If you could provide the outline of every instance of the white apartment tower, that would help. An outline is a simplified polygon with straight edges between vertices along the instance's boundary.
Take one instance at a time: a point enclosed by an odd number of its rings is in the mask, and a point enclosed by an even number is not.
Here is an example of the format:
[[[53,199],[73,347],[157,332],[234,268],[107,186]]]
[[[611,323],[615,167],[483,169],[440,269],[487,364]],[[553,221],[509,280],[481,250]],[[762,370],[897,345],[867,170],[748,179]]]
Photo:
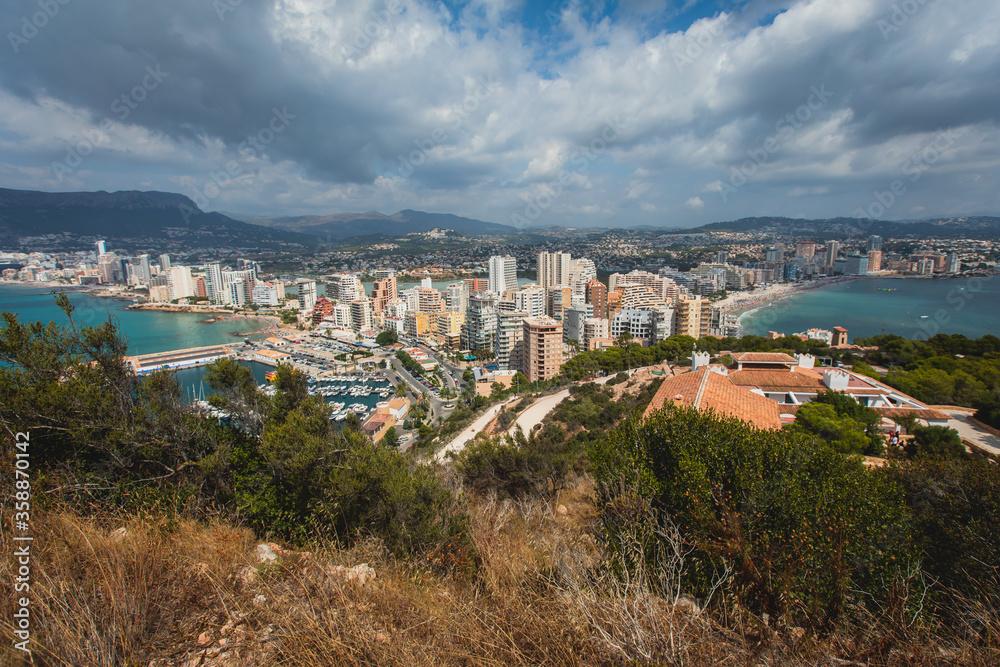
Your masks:
[[[517,290],[516,259],[508,255],[506,256],[492,256],[489,260],[489,281],[488,288],[490,292],[498,296],[502,296],[507,290]]]
[[[558,252],[552,253],[543,251],[538,254],[538,274],[537,281],[540,286],[545,289],[559,285],[569,286],[570,282],[569,276],[572,259],[569,253]]]

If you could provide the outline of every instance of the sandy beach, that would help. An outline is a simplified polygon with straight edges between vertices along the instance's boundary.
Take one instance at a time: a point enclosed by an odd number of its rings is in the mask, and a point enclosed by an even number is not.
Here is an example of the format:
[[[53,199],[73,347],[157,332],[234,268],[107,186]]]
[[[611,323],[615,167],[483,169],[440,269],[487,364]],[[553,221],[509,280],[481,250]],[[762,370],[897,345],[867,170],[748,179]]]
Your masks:
[[[824,278],[801,283],[789,284],[775,284],[749,291],[743,291],[732,294],[714,304],[716,307],[721,307],[728,313],[741,315],[760,307],[768,302],[794,294],[828,285],[858,278],[860,276],[839,276],[834,278]]]

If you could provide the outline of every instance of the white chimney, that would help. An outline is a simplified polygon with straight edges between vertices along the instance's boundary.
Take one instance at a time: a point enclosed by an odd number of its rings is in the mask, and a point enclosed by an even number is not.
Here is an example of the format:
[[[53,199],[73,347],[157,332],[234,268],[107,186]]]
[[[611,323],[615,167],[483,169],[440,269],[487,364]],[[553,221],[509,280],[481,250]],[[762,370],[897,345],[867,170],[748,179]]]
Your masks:
[[[814,368],[816,359],[814,355],[806,354],[796,354],[795,356],[797,360],[797,366],[801,368]]]
[[[692,354],[692,372],[710,364],[710,356],[709,352],[699,352],[695,350]]]
[[[824,371],[823,382],[830,390],[837,391],[844,391],[848,388],[849,376],[847,373],[839,370],[832,369]]]

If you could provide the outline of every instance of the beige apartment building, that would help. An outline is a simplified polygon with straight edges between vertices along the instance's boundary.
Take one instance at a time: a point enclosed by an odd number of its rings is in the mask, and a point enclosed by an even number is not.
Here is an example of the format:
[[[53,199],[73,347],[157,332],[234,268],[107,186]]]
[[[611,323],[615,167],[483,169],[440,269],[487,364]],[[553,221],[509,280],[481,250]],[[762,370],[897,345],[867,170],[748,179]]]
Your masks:
[[[547,380],[558,374],[563,358],[562,323],[548,317],[530,317],[523,320],[523,346],[522,369],[529,381]]]

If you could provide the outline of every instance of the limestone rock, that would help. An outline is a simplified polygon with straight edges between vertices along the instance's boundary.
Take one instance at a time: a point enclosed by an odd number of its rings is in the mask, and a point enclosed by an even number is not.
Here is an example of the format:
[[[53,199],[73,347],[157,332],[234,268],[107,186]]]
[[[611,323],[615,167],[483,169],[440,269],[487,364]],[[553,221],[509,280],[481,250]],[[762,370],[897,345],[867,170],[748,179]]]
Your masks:
[[[273,562],[277,560],[279,556],[272,546],[271,544],[259,544],[256,548],[254,554],[257,561],[261,563],[268,562]]]

